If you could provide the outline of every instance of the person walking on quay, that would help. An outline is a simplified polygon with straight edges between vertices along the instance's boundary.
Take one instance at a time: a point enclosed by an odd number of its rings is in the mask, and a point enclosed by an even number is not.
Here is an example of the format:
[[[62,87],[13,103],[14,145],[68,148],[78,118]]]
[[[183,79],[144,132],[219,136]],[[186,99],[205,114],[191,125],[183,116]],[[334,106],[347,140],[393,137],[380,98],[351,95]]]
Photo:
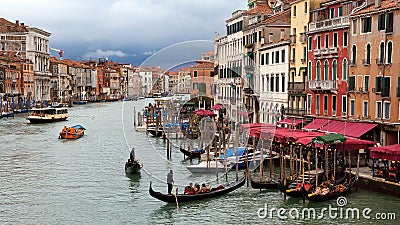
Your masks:
[[[174,180],[173,179],[173,170],[170,170],[170,171],[167,176],[168,192],[168,194],[172,195],[171,194],[171,193],[173,185]]]

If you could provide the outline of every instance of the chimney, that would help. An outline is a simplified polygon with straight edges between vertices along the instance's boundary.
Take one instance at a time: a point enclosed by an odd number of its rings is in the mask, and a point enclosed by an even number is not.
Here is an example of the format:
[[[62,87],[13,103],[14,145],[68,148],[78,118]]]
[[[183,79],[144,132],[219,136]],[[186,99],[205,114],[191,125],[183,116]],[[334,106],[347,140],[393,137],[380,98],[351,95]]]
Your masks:
[[[16,20],[16,25],[18,28],[19,24],[19,20]]]
[[[21,26],[25,26],[25,24],[23,23],[21,23]]]
[[[381,0],[375,0],[375,7],[378,8],[381,6]]]

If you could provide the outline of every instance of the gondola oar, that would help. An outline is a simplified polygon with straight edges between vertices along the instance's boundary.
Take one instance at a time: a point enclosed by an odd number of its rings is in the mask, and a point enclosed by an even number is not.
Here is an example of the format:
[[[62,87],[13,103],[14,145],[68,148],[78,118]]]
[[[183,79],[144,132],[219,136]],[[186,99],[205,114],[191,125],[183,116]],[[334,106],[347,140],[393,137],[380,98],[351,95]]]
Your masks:
[[[175,188],[175,190],[174,194],[176,202],[177,210],[179,210],[179,206],[177,197],[178,189],[179,188]]]

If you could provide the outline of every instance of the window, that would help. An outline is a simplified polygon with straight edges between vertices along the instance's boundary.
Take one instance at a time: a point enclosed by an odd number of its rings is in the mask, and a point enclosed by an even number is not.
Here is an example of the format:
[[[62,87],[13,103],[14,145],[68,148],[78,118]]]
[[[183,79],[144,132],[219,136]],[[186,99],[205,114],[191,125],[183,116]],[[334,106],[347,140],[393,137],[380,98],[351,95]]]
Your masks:
[[[282,63],[285,63],[285,50],[281,50],[281,57],[282,61],[281,59]]]
[[[364,76],[364,91],[367,92],[368,92],[369,88],[369,76],[367,75],[368,76]]]
[[[338,47],[338,33],[334,33],[333,40],[333,47]]]
[[[282,92],[285,92],[285,84],[286,86],[285,79],[285,75],[286,74],[282,73],[282,79],[281,88]]]
[[[279,63],[279,51],[276,51],[275,54],[275,63]]]
[[[384,14],[380,14],[378,17],[378,30],[380,31],[384,30],[386,32],[393,32],[393,12],[389,12],[391,13]]]
[[[338,8],[338,15],[339,17],[343,16],[343,7],[342,6]]]
[[[275,77],[271,76],[270,89],[271,92],[274,92],[274,78]]]
[[[376,77],[376,79],[375,92],[381,92],[382,90],[382,77],[380,76],[381,77]]]
[[[326,95],[324,95],[324,114],[327,115],[328,107],[328,96]]]
[[[387,45],[387,63],[390,64],[392,63],[392,58],[393,44],[390,40]]]
[[[303,47],[303,56],[302,63],[306,62],[307,56],[307,51],[306,47]]]
[[[198,71],[194,71],[193,75],[194,77],[198,77]]]
[[[356,64],[357,48],[356,45],[353,45],[352,48],[352,59],[351,59],[353,64]]]
[[[367,33],[372,31],[371,26],[372,28],[372,17],[366,17],[361,19],[362,25],[362,33]]]
[[[382,102],[378,101],[376,103],[376,118],[382,118]]]
[[[343,80],[347,80],[347,59],[343,59],[342,68],[342,78]]]
[[[384,42],[381,42],[380,45],[379,50],[380,54],[379,52],[379,58],[377,62],[377,64],[383,64],[383,60],[385,55],[385,46]]]
[[[296,5],[294,5],[293,8],[293,17],[296,17]]]
[[[275,53],[271,52],[271,64],[274,64],[275,62],[274,58],[274,54]]]
[[[321,49],[321,36],[318,36],[317,39],[317,49]]]
[[[333,60],[332,71],[332,80],[337,80],[337,61],[335,60]]]
[[[347,112],[347,96],[344,96],[343,94],[342,99],[342,115],[345,116]]]
[[[193,83],[193,88],[194,90],[198,90],[198,83]]]
[[[311,104],[312,96],[313,95],[309,94],[307,96],[307,110],[309,114],[311,111]]]
[[[348,32],[347,31],[343,33],[343,46],[346,47],[348,46]]]
[[[348,91],[354,91],[355,89],[355,82],[356,78],[355,80],[356,77],[354,76],[350,76],[349,78],[348,87]]]
[[[381,96],[384,97],[389,97],[390,95],[390,77],[384,77],[382,80],[382,89]]]
[[[335,17],[335,16],[334,12],[335,14],[334,8],[331,8],[330,11],[330,17],[331,19]]]
[[[280,85],[279,80],[279,75],[277,74],[275,78],[276,79],[275,86],[275,92],[279,92],[279,83]]]
[[[319,114],[320,108],[320,96],[318,93],[316,96],[316,114]]]
[[[355,101],[356,100],[352,99],[350,101],[350,116],[354,116],[355,114]]]
[[[366,118],[368,117],[368,101],[363,101],[363,117]]]
[[[311,51],[312,49],[312,37],[308,37],[308,51]]]
[[[266,53],[266,65],[269,65],[269,53]]]
[[[304,5],[304,13],[306,14],[308,11],[308,2],[305,2]]]
[[[352,22],[352,26],[353,30],[352,28],[352,34],[355,35],[357,34],[357,19],[354,19]]]
[[[265,64],[265,55],[264,54],[260,54],[261,62],[260,61],[261,65],[263,65]]]
[[[371,45],[368,43],[366,47],[366,57],[365,64],[370,65],[371,55]]]
[[[324,64],[324,80],[329,80],[329,64],[327,60],[326,60]]]
[[[325,48],[329,48],[329,34],[326,34],[325,37]]]
[[[319,60],[317,63],[316,74],[317,72],[317,80],[320,80],[321,78],[321,64]]]
[[[293,48],[292,51],[292,55],[291,59],[292,57],[292,62],[294,62],[296,57],[295,58],[296,52],[295,50],[297,49]]]
[[[337,99],[336,95],[332,95],[332,115],[335,116],[336,114]]]
[[[308,63],[308,80],[311,80],[312,78],[312,63],[310,60]]]

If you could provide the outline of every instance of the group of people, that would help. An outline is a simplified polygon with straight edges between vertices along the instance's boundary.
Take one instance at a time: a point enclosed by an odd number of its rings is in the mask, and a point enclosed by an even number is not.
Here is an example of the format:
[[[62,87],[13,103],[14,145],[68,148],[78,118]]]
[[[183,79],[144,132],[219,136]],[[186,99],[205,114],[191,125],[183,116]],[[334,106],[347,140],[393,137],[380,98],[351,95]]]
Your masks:
[[[69,128],[66,126],[64,126],[62,130],[62,133],[69,133],[73,134],[76,133],[75,128],[71,128],[73,127]]]
[[[193,183],[190,183],[190,185],[185,187],[184,194],[190,194],[205,193],[211,191],[211,187],[207,187],[204,182],[201,186],[197,183],[193,186]]]

